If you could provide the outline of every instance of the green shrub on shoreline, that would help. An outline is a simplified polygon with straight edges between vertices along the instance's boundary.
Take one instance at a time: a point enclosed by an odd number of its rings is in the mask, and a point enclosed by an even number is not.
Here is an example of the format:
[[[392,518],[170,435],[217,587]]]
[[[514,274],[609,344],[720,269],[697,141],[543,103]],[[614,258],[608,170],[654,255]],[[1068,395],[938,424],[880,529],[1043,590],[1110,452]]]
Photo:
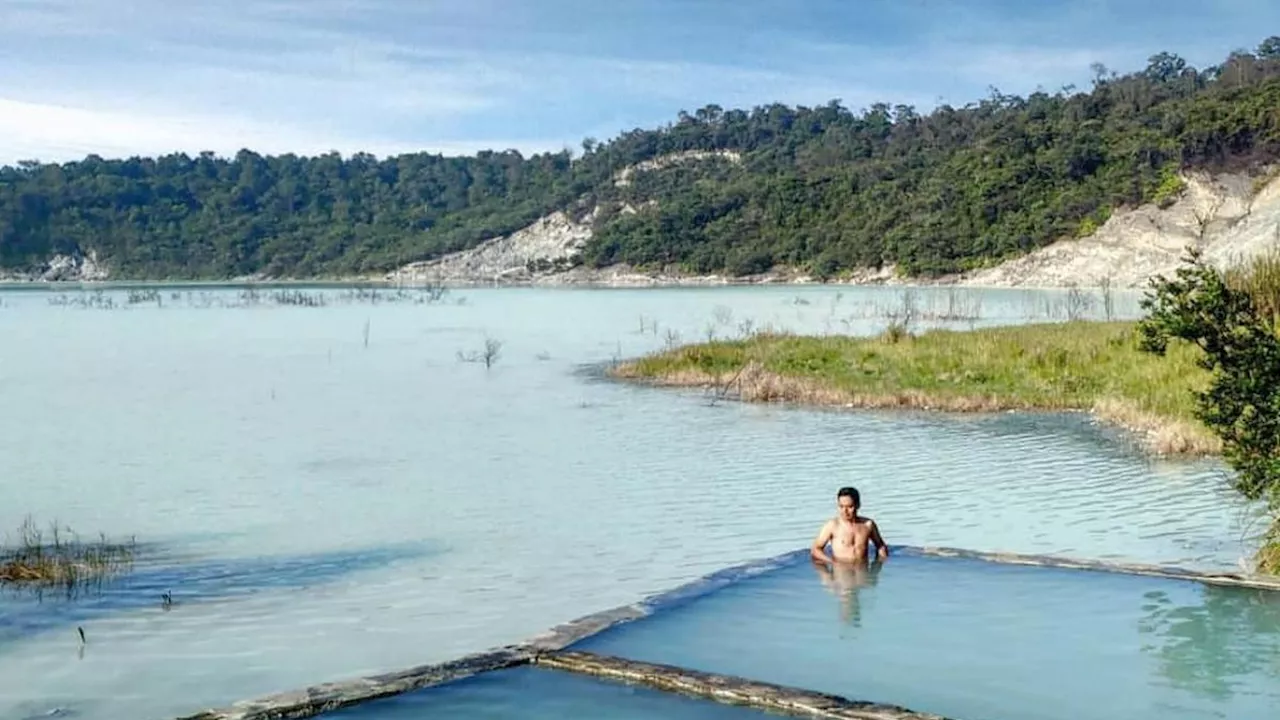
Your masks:
[[[1211,376],[1207,387],[1195,394],[1195,415],[1221,439],[1225,459],[1235,471],[1233,487],[1248,499],[1265,502],[1273,520],[1257,558],[1260,570],[1280,574],[1280,339],[1277,335],[1277,300],[1280,296],[1280,266],[1275,251],[1225,272],[1207,264],[1198,250],[1189,251],[1187,264],[1178,270],[1174,278],[1155,278],[1143,306],[1147,313],[1139,325],[1142,350],[1156,356],[1167,354],[1170,342],[1192,343],[1201,350],[1199,364]]]

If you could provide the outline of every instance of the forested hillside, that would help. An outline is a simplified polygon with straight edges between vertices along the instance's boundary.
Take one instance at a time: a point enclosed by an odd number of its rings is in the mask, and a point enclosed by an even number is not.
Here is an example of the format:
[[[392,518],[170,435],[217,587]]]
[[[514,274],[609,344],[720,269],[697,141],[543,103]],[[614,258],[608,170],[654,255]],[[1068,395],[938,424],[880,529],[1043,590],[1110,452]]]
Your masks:
[[[28,163],[0,170],[0,268],[30,270],[57,254],[95,253],[116,278],[224,278],[254,274],[297,277],[375,272],[460,249],[518,229],[553,210],[602,208],[583,261],[595,265],[675,266],[689,272],[756,273],[780,264],[830,275],[845,269],[895,263],[911,274],[938,274],[987,264],[1096,227],[1117,207],[1173,197],[1179,168],[1235,169],[1280,159],[1280,37],[1270,37],[1253,52],[1235,51],[1221,64],[1198,70],[1169,52],[1154,55],[1146,68],[1122,76],[1095,65],[1092,87],[1011,97],[997,91],[962,108],[944,106],[925,116],[910,107],[878,105],[857,114],[834,102],[813,109],[771,105],[743,111],[708,106],[657,130],[632,130],[608,142],[584,141],[582,155],[494,152],[461,159],[418,153],[379,160],[370,156],[266,157],[244,150],[233,158],[176,154],[154,159],[105,160],[95,157],[67,164]],[[615,182],[619,171],[640,162],[690,150],[735,151],[735,158],[705,159],[632,174],[627,183]]]

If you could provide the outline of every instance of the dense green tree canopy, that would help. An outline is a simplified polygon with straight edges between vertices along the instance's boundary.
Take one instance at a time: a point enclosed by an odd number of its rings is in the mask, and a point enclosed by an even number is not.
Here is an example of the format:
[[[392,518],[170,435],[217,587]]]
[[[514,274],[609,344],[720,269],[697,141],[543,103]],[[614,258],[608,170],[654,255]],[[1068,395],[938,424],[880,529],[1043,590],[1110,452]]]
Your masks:
[[[659,129],[629,131],[607,142],[584,140],[582,155],[491,152],[460,158],[416,153],[378,160],[370,156],[266,157],[246,150],[229,159],[206,154],[48,164],[32,162],[0,170],[0,268],[30,269],[57,253],[96,252],[118,278],[223,278],[254,274],[299,277],[378,271],[475,245],[482,240],[514,231],[552,210],[602,208],[583,261],[600,266],[623,262],[643,267],[674,265],[691,272],[755,273],[780,264],[831,275],[845,269],[895,263],[911,274],[944,273],[997,261],[1097,227],[1115,207],[1171,197],[1179,168],[1227,169],[1274,161],[1280,154],[1280,37],[1271,37],[1252,52],[1234,51],[1222,64],[1199,70],[1169,52],[1153,55],[1145,69],[1121,76],[1095,64],[1092,88],[1011,96],[992,88],[989,97],[960,108],[943,106],[924,116],[911,107],[879,104],[857,114],[834,102],[811,108],[776,104],[742,111],[708,106]],[[632,173],[628,183],[615,182],[618,171],[638,163],[686,151],[728,151],[719,155]]]

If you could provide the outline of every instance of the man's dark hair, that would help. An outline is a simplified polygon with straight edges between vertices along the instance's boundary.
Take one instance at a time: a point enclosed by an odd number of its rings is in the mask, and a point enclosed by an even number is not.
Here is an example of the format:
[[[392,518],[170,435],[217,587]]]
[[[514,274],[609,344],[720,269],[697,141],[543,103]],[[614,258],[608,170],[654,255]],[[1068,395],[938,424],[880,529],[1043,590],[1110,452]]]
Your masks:
[[[839,489],[837,493],[837,500],[846,496],[851,498],[855,507],[860,506],[860,492],[854,487],[850,486],[846,486]]]

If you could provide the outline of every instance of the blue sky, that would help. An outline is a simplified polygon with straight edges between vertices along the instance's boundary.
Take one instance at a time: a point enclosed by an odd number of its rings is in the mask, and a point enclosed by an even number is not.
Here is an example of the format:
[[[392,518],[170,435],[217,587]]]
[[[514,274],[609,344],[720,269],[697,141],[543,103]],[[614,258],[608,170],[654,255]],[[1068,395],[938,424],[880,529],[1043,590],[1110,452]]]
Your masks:
[[[915,104],[924,112],[942,100],[959,106],[985,95],[989,86],[1016,93],[1087,83],[1092,61],[1124,70],[1140,67],[1151,53],[1168,49],[1198,66],[1220,61],[1232,47],[1252,48],[1267,35],[1280,34],[1280,2],[1273,0],[708,0],[68,0],[0,0],[0,164],[31,158],[58,162],[94,153],[109,157],[209,150],[228,156],[244,146],[265,153],[371,152],[377,155],[418,150],[455,154],[484,148],[532,151],[578,148],[587,135],[603,140],[633,127],[652,127],[712,102],[727,108],[778,102],[815,105],[837,98],[855,110],[877,101]]]

